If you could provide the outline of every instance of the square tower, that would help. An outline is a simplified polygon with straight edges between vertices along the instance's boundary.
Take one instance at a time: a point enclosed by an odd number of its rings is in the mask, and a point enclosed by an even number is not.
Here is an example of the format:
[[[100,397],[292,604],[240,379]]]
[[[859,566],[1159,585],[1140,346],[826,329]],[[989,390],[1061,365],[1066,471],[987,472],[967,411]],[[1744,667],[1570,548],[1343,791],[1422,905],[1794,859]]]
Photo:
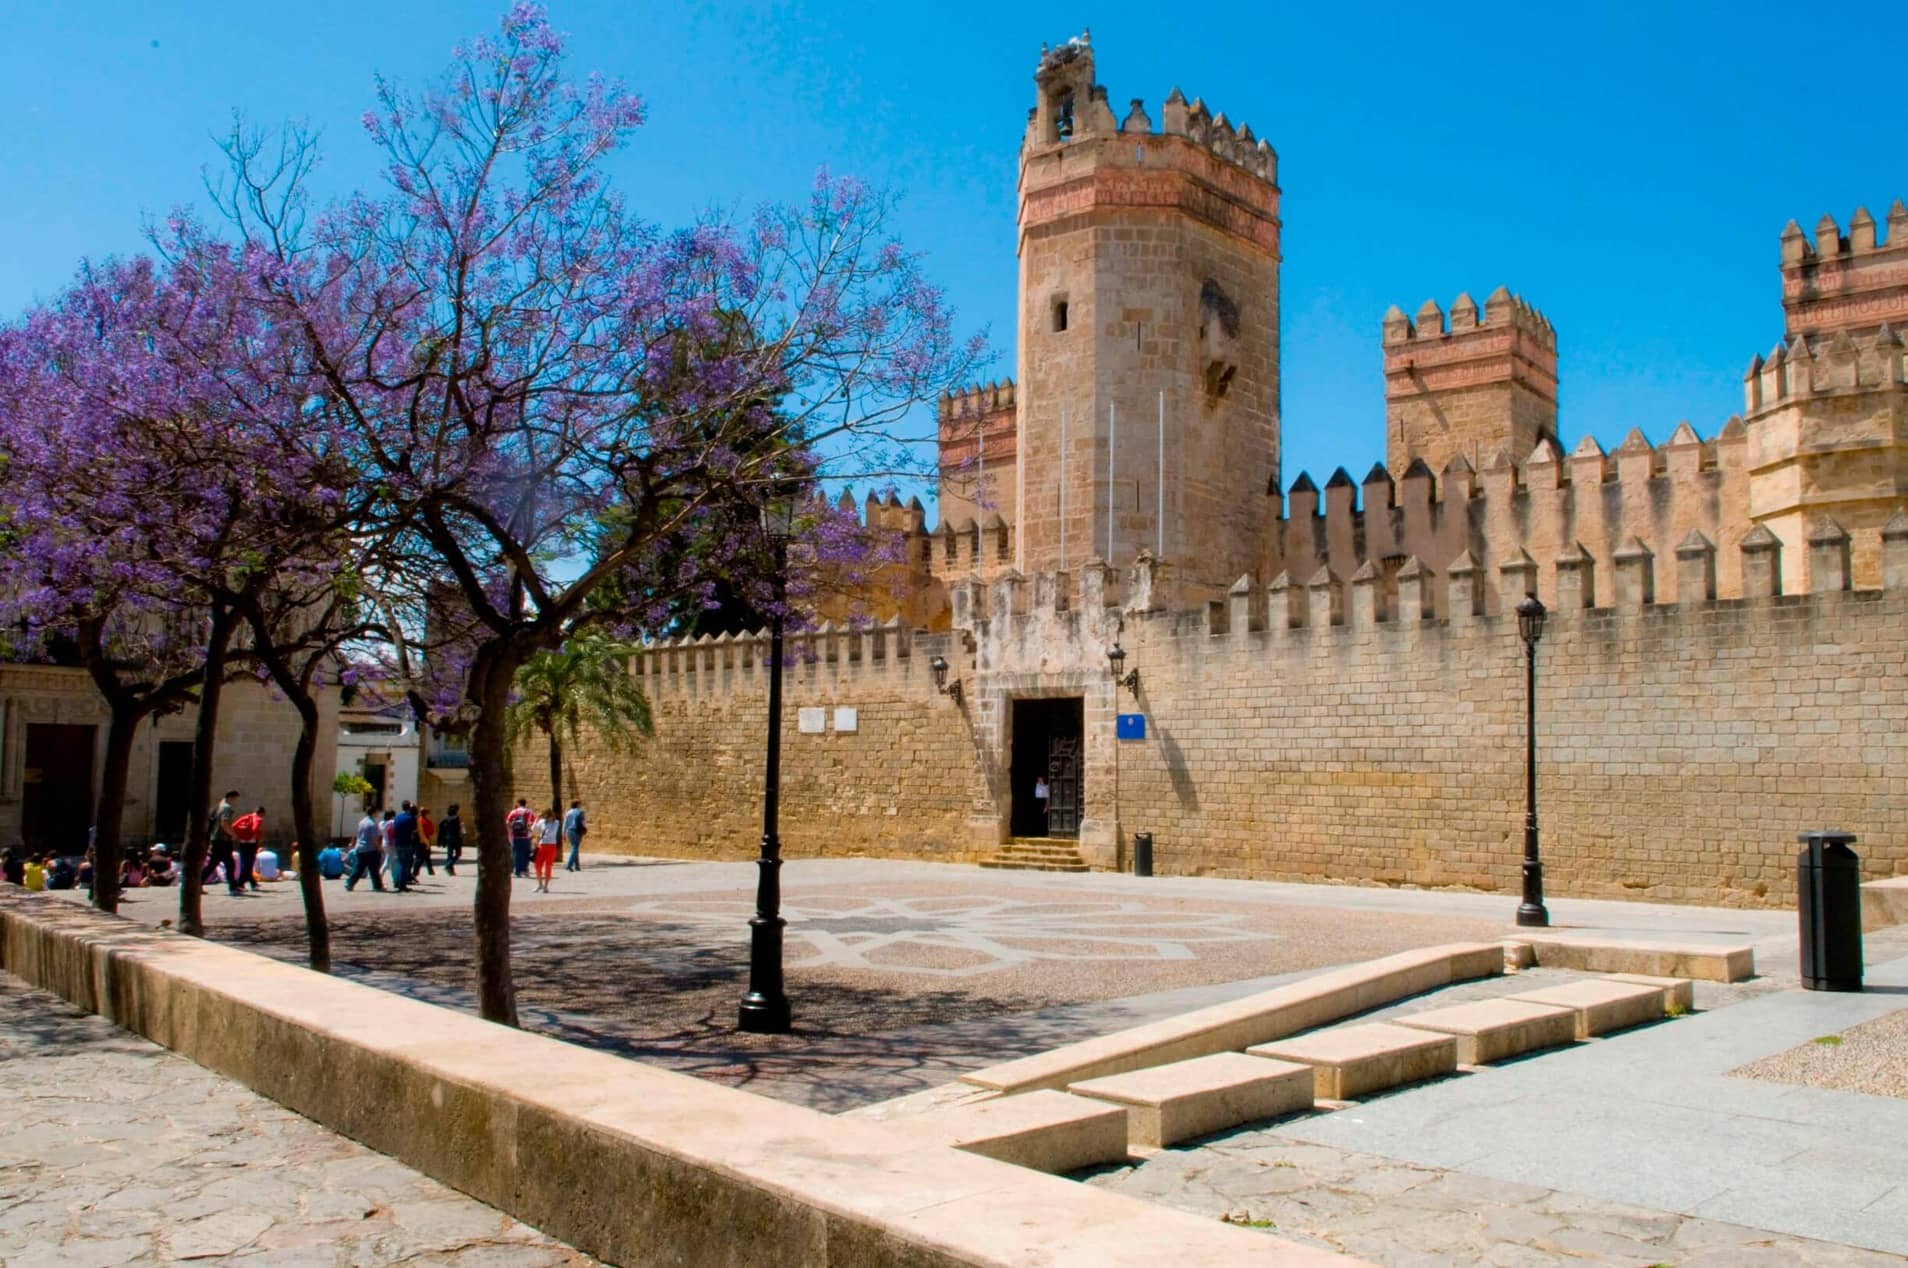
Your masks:
[[[1384,316],[1382,334],[1387,414],[1387,464],[1396,479],[1418,458],[1438,472],[1459,456],[1481,471],[1502,451],[1518,464],[1525,460],[1543,437],[1557,437],[1557,351],[1555,331],[1541,313],[1501,286],[1487,297],[1482,313],[1468,294],[1460,294],[1447,317],[1434,301],[1427,300],[1412,320],[1394,305]]]
[[[1117,122],[1094,75],[1092,47],[1084,35],[1042,55],[1020,163],[1018,384],[1019,566],[1024,572],[1074,566],[1095,555],[1120,568],[1148,549],[1173,561],[1183,583],[1218,594],[1254,565],[1274,509],[1266,495],[1279,473],[1279,193],[1272,147],[1175,90],[1165,103],[1158,132],[1137,98]]]

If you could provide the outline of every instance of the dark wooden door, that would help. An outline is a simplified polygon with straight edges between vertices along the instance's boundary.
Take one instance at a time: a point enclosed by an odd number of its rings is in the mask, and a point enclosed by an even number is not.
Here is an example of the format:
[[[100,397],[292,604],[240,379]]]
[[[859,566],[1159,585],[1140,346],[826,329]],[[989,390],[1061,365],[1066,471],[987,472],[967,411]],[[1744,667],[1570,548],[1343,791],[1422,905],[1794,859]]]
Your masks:
[[[188,796],[191,785],[193,746],[190,741],[162,741],[158,750],[158,786],[153,830],[157,840],[168,843],[175,847],[184,840],[188,815]]]
[[[94,807],[93,775],[96,727],[89,725],[61,725],[31,724],[27,727],[22,806],[22,835],[31,850],[54,850],[63,855],[79,855],[86,849]]]
[[[1083,781],[1082,738],[1076,734],[1057,734],[1050,737],[1048,749],[1048,779],[1050,794],[1049,817],[1049,835],[1057,837],[1077,837],[1080,823]]]

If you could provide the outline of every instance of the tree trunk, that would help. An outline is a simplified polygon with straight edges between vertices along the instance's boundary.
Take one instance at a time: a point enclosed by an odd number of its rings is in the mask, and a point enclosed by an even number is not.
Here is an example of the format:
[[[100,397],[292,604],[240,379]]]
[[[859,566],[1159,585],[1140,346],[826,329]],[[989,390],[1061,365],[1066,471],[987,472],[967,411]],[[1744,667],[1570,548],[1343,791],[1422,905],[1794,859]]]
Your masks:
[[[559,816],[563,813],[562,784],[562,748],[557,730],[553,727],[547,732],[549,747],[549,769],[552,791],[551,808]]]
[[[311,778],[319,739],[320,713],[308,688],[296,694],[286,693],[300,714],[301,728],[294,750],[291,770],[293,823],[297,847],[297,877],[306,916],[310,967],[321,973],[331,972],[331,948],[318,856],[322,844],[311,787]]]
[[[485,1019],[512,1026],[518,1025],[510,951],[510,911],[513,871],[506,824],[510,779],[505,730],[510,686],[516,667],[503,649],[487,648],[479,652],[470,672],[469,691],[479,710],[470,737],[470,767],[474,813],[466,832],[475,832],[478,860],[478,878],[474,907],[480,1013]]]
[[[233,624],[233,614],[221,605],[213,607],[195,729],[191,780],[187,795],[188,813],[184,876],[180,880],[178,928],[181,932],[202,937],[205,932],[202,911],[202,876],[209,851],[212,774],[220,696]]]
[[[100,797],[94,821],[93,904],[101,911],[116,912],[120,894],[120,871],[122,860],[123,817],[131,754],[138,728],[147,713],[144,708],[123,702],[114,702],[111,709],[101,780]]]

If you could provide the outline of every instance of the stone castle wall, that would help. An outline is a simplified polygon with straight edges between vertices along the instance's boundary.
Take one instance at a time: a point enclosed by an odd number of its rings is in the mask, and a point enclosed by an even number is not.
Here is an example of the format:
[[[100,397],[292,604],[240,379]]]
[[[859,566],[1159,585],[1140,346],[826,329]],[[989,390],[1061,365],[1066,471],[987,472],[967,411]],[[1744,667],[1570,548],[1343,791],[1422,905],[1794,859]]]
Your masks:
[[[936,653],[951,658],[957,636],[912,634],[896,625],[858,632],[816,631],[787,639],[781,775],[781,838],[793,857],[884,855],[947,861],[973,860],[964,827],[975,796],[972,745],[954,702],[934,690],[928,662]],[[569,777],[590,814],[592,849],[691,858],[753,858],[760,845],[767,681],[767,640],[750,637],[657,648],[642,654],[639,679],[652,701],[656,735],[623,756],[587,741],[570,752]],[[545,748],[529,745],[514,762],[517,793],[539,806],[548,799]],[[803,733],[801,710],[821,709],[822,732]],[[844,730],[836,709],[853,709],[855,730]]]
[[[1010,701],[1020,694],[1084,696],[1087,721],[1084,852],[1100,865],[1121,865],[1131,831],[1153,831],[1162,873],[1513,890],[1517,884],[1523,813],[1523,650],[1512,615],[1491,609],[1490,591],[1520,594],[1537,579],[1521,561],[1487,572],[1466,561],[1444,574],[1409,561],[1392,576],[1373,566],[1349,584],[1325,572],[1309,584],[1242,585],[1206,612],[1167,611],[1165,569],[1144,560],[1117,606],[1107,576],[1018,578],[956,589],[954,634],[914,639],[905,658],[873,650],[904,639],[898,630],[813,635],[788,676],[782,832],[791,857],[867,852],[955,860],[983,854],[1006,832]],[[1559,600],[1539,650],[1540,799],[1546,872],[1552,893],[1769,906],[1791,901],[1795,832],[1830,825],[1858,833],[1867,876],[1908,872],[1908,673],[1908,517],[1890,527],[1885,591],[1848,591],[1850,541],[1825,537],[1812,546],[1819,593],[1780,594],[1772,547],[1756,539],[1741,548],[1749,598],[1660,602],[1648,560],[1626,558],[1599,606],[1585,609],[1577,570],[1537,568]],[[749,858],[758,844],[763,730],[761,644],[746,640],[650,649],[641,674],[657,702],[658,736],[635,758],[592,757],[577,767],[601,848],[687,857]],[[801,735],[795,725],[801,707],[857,707],[858,732]],[[1117,636],[1142,679],[1139,699],[1112,689],[1103,650]],[[1684,593],[1701,593],[1718,562],[1708,550],[1677,558]],[[964,683],[960,702],[936,693],[924,666],[934,648]],[[1147,739],[1119,744],[1110,725],[1117,709],[1147,714]]]

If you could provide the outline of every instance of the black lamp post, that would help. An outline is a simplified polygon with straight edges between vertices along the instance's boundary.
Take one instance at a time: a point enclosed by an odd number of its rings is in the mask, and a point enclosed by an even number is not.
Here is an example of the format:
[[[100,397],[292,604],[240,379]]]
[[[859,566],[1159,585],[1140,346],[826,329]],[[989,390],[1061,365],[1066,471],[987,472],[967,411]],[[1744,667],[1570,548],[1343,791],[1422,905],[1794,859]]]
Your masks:
[[[1544,629],[1547,610],[1533,593],[1517,606],[1518,629],[1527,651],[1527,745],[1526,778],[1527,801],[1524,856],[1522,871],[1522,901],[1516,912],[1516,924],[1520,926],[1543,927],[1548,925],[1548,914],[1543,899],[1542,866],[1539,853],[1536,789],[1535,653]]]
[[[793,535],[795,503],[792,497],[777,494],[764,503],[761,522],[771,551],[773,608],[771,613],[770,668],[763,820],[755,914],[750,920],[750,964],[749,989],[739,1004],[739,1028],[750,1033],[788,1033],[791,1026],[791,1007],[784,989],[783,950],[785,921],[780,914],[779,871],[781,864],[778,819],[783,657],[783,612],[786,596],[787,546]]]

